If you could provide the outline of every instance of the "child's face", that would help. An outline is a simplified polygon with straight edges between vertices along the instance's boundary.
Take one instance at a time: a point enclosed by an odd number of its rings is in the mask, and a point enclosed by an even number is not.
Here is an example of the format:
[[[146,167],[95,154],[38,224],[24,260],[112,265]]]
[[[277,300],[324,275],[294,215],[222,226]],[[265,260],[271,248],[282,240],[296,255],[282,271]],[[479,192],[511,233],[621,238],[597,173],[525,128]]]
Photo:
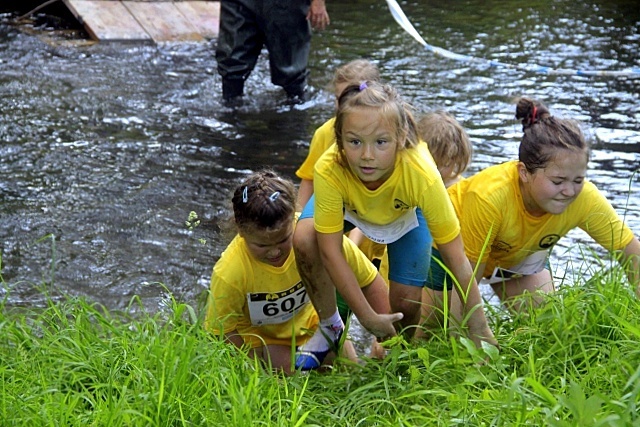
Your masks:
[[[583,188],[586,174],[588,161],[586,153],[581,150],[558,149],[554,156],[545,169],[538,169],[532,174],[526,171],[524,165],[520,164],[519,169],[522,195],[527,211],[534,216],[541,216],[546,213],[555,214],[561,214],[576,199]]]
[[[343,139],[342,143],[347,161],[352,171],[364,184],[369,190],[375,190],[390,177],[394,169],[397,150],[397,143],[394,138],[395,133],[388,119],[380,114],[376,109],[365,107],[355,108],[345,116],[342,129]]]
[[[268,230],[252,226],[250,230],[243,230],[239,232],[244,239],[248,249],[252,256],[259,261],[277,267],[281,267],[290,255],[292,249],[293,227],[293,221],[285,221],[280,227]]]

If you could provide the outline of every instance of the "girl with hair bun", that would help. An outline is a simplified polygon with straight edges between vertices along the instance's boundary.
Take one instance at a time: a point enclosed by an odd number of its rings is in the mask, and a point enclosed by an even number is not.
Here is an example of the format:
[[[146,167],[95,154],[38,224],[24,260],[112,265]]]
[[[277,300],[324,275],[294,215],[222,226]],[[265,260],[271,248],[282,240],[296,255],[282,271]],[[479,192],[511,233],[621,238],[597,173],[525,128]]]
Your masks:
[[[448,191],[460,221],[466,254],[477,267],[477,281],[484,279],[490,284],[502,302],[511,310],[520,311],[527,304],[538,305],[542,298],[538,292],[549,293],[555,290],[548,262],[550,252],[559,239],[576,227],[582,229],[607,250],[620,256],[620,262],[627,270],[629,280],[640,298],[640,244],[637,238],[616,212],[604,195],[586,178],[590,148],[576,121],[553,117],[545,105],[535,100],[524,97],[518,100],[515,117],[522,122],[523,134],[519,149],[519,159],[490,167],[450,187]],[[444,288],[451,289],[451,280],[436,262],[432,262],[432,280],[427,286],[423,295],[423,315],[430,325],[440,321]],[[454,308],[456,295],[452,294],[450,300]],[[530,300],[522,299],[525,294]]]

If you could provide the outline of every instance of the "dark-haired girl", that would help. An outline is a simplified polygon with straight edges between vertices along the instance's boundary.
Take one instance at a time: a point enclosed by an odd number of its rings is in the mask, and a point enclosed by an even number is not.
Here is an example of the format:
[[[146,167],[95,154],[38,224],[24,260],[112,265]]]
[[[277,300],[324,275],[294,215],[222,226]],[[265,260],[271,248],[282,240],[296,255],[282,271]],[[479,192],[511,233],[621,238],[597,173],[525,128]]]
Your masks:
[[[640,297],[640,242],[607,200],[586,177],[590,148],[577,123],[552,116],[545,105],[529,98],[520,98],[516,108],[516,117],[523,125],[523,135],[519,149],[519,159],[490,167],[452,186],[448,190],[461,224],[465,250],[470,260],[477,265],[477,280],[483,279],[490,283],[500,299],[513,310],[520,310],[525,300],[519,297],[527,293],[532,298],[526,303],[539,304],[540,291],[546,294],[555,290],[548,264],[549,253],[558,240],[578,226],[609,251],[619,253],[621,263],[627,268],[629,280]],[[435,314],[440,312],[444,286],[451,290],[450,281],[437,263],[432,262],[433,277],[423,295],[423,315],[430,320],[438,320]]]
[[[267,366],[289,373],[293,371],[293,355],[296,347],[305,343],[318,325],[318,318],[299,276],[292,248],[292,242],[296,218],[296,195],[293,183],[268,170],[252,174],[235,190],[232,200],[235,224],[238,233],[223,253],[213,269],[205,322],[205,328],[238,347],[247,348],[250,355],[264,361]],[[376,310],[387,313],[389,309],[386,284],[375,268],[351,241],[345,237],[341,249],[357,276],[358,283],[363,287],[363,292],[372,302]]]

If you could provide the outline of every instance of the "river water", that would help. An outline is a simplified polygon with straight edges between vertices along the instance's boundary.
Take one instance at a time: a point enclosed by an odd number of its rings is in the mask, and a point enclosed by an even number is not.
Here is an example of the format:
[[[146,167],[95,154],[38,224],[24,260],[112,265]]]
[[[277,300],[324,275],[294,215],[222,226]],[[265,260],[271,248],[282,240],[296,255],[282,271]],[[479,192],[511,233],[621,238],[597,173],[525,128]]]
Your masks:
[[[263,55],[247,84],[246,104],[236,111],[222,106],[213,43],[150,45],[88,43],[82,31],[62,32],[54,25],[13,25],[11,13],[0,15],[0,234],[1,274],[0,295],[16,306],[43,304],[46,294],[56,299],[65,294],[86,296],[111,308],[124,308],[137,295],[146,310],[161,310],[170,296],[194,304],[208,287],[211,269],[230,237],[224,231],[231,190],[248,173],[267,165],[290,178],[304,158],[314,129],[333,115],[334,103],[329,85],[334,69],[345,62],[362,56],[378,63],[384,79],[397,86],[419,111],[442,107],[454,114],[467,128],[476,149],[470,173],[516,156],[521,127],[514,119],[514,98],[523,95],[543,99],[555,114],[580,120],[595,144],[588,176],[611,200],[636,233],[640,233],[639,180],[636,173],[640,167],[640,78],[537,74],[520,68],[532,64],[576,70],[620,70],[640,66],[640,10],[636,1],[516,0],[417,1],[400,3],[419,33],[431,44],[458,53],[501,61],[514,67],[494,67],[442,58],[423,48],[396,24],[383,0],[344,1],[326,1],[332,22],[328,30],[314,35],[310,67],[311,101],[295,107],[287,105],[282,90],[270,84],[268,66]],[[581,256],[589,237],[576,230],[560,242],[551,259],[558,276],[581,274],[595,263],[591,255]],[[185,223],[193,210],[201,222],[190,229]]]

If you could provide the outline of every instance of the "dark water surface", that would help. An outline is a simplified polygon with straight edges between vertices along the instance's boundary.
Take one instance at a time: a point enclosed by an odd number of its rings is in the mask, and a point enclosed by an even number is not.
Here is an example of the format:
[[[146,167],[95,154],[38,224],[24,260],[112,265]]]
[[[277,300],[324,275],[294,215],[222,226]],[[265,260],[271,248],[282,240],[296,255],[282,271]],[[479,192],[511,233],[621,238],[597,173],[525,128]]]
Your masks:
[[[113,308],[122,308],[137,294],[149,310],[162,309],[169,292],[180,300],[194,303],[208,286],[211,269],[229,239],[221,230],[232,188],[248,173],[268,164],[290,179],[305,156],[313,130],[333,114],[334,102],[328,85],[337,66],[361,56],[377,62],[385,79],[395,85],[421,111],[441,106],[451,111],[467,128],[476,148],[472,172],[516,156],[521,129],[515,120],[513,98],[522,95],[540,98],[558,115],[581,120],[595,142],[589,178],[610,197],[636,233],[640,233],[640,180],[635,173],[640,167],[640,78],[589,77],[536,74],[516,68],[492,68],[439,58],[424,49],[394,22],[383,0],[326,1],[333,24],[324,32],[314,35],[311,62],[311,101],[294,108],[286,104],[282,91],[271,84],[264,56],[247,83],[247,103],[237,111],[222,107],[213,45],[177,45],[89,44],[11,24],[12,14],[0,15],[0,250],[4,283],[0,292],[13,305],[36,305],[43,301],[42,283],[55,298],[61,294],[83,295]],[[617,70],[640,66],[640,9],[636,1],[439,1],[400,2],[406,13],[427,42],[459,53],[513,63],[587,70]],[[551,260],[559,275],[583,272],[593,261],[581,264],[580,243],[591,239],[577,230],[561,241]],[[200,225],[191,230],[184,224],[192,210],[200,217]]]

